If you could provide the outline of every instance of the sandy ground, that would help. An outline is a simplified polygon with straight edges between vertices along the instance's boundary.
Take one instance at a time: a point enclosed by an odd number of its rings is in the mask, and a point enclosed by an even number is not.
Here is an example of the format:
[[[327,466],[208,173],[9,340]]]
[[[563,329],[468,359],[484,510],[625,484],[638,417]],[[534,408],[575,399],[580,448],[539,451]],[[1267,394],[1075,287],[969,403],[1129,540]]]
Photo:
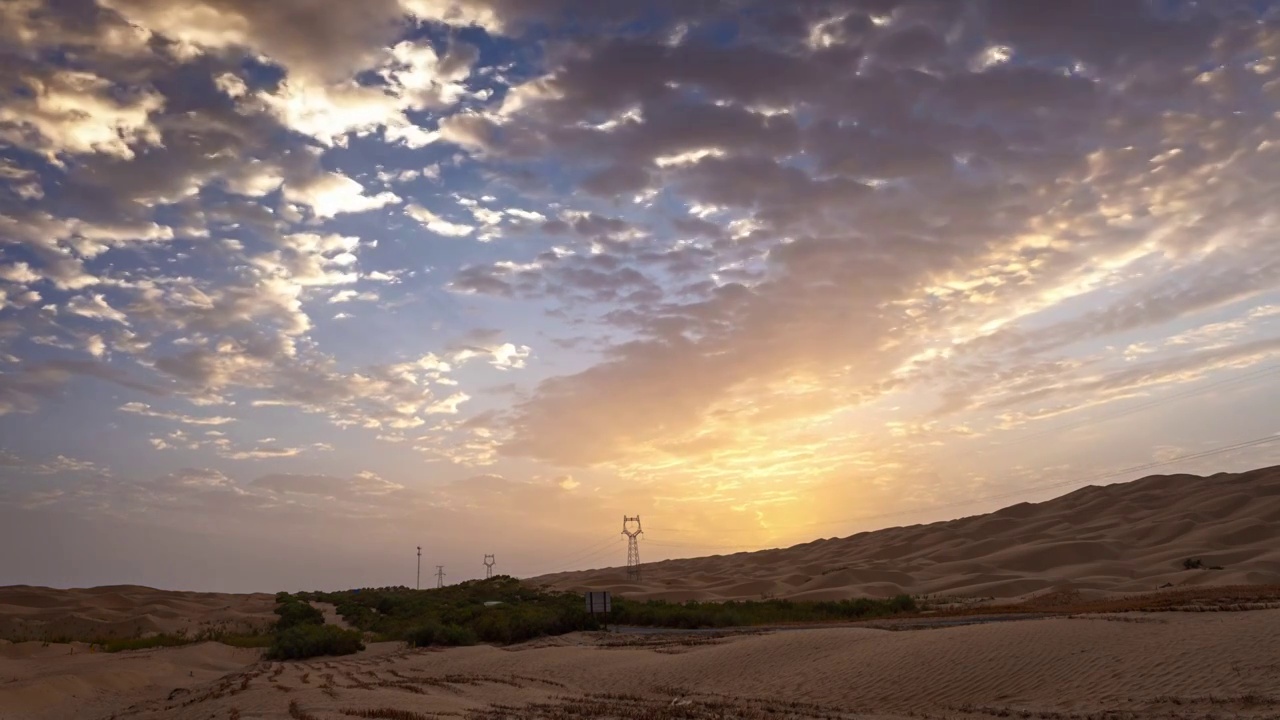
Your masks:
[[[630,597],[678,600],[756,599],[774,597],[812,600],[894,595],[899,593],[1014,598],[1058,588],[1123,592],[1148,592],[1169,584],[1178,586],[1280,583],[1280,467],[1238,474],[1153,476],[1129,483],[1085,488],[1044,503],[1015,505],[990,514],[951,521],[858,534],[848,538],[820,540],[786,549],[644,564],[641,582],[629,582],[621,568],[554,574],[528,581],[568,590],[610,590]],[[1221,570],[1184,571],[1182,561],[1200,557],[1206,566],[1221,566]]]
[[[438,717],[501,718],[684,718],[939,717],[1136,718],[1280,717],[1280,608],[1245,612],[1172,612],[1051,618],[899,631],[868,627],[824,628],[730,635],[575,634],[512,648],[475,647],[442,651],[406,650],[399,644],[377,644],[355,656],[290,663],[263,662],[260,652],[212,643],[110,654],[92,652],[87,644],[0,641],[0,720],[293,718],[303,720],[367,717],[407,720]],[[819,541],[784,550],[647,565],[642,583],[628,586],[616,570],[551,577],[559,588],[606,587],[640,597],[752,598],[763,594],[811,599],[908,592],[972,598],[1024,598],[1051,589],[1075,602],[1171,585],[1176,588],[1280,582],[1280,469],[1236,475],[1154,477],[1122,485],[1085,489],[1039,505],[1018,505],[986,516]],[[20,586],[0,588],[0,638],[126,637],[149,633],[261,627],[273,621],[274,596],[171,592],[131,586],[65,590]],[[1188,556],[1221,570],[1181,568]],[[331,606],[317,604],[330,622],[341,622]],[[1246,607],[1228,598],[1219,607]]]
[[[444,716],[485,718],[948,717],[1100,718],[1105,710],[1130,713],[1105,717],[1280,717],[1280,609],[1249,612],[1168,613],[1047,619],[903,632],[856,628],[839,628],[707,638],[577,634],[505,649],[484,646],[440,651],[406,650],[398,644],[377,644],[359,655],[291,663],[256,662],[256,653],[213,644],[109,655],[66,652],[67,646],[4,648],[0,669],[0,717],[39,720],[70,717],[95,719],[346,718],[365,710],[366,716],[409,719]]]
[[[137,586],[108,586],[84,589],[55,589],[31,586],[0,587],[0,637],[15,640],[60,638],[91,639],[139,636],[158,633],[198,633],[203,630],[220,628],[229,631],[244,631],[268,626],[274,622],[274,594],[232,594],[166,591]]]

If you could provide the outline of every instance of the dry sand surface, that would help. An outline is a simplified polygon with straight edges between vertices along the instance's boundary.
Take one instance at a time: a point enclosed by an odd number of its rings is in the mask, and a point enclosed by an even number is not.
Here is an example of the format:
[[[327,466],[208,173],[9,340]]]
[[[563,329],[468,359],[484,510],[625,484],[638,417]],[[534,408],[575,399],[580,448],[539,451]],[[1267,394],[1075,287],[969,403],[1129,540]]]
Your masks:
[[[1163,586],[1265,584],[1280,583],[1280,466],[1238,474],[1153,476],[1125,484],[1087,487],[1044,503],[1015,505],[990,514],[937,523],[863,533],[846,538],[820,540],[785,549],[644,564],[641,583],[628,582],[621,568],[546,575],[529,581],[567,590],[607,589],[630,597],[681,600],[759,599],[764,596],[816,600],[909,593],[1014,598],[1056,588],[1144,593]],[[1184,571],[1182,561],[1200,557],[1206,566],[1221,566],[1221,570]]]
[[[84,589],[56,589],[28,586],[0,587],[0,637],[17,640],[59,638],[88,639],[134,637],[149,634],[186,632],[194,635],[204,629],[221,628],[230,631],[245,631],[270,625],[274,620],[274,594],[232,594],[166,591],[137,586],[108,586]]]
[[[355,656],[286,663],[262,662],[261,652],[213,643],[107,654],[81,644],[0,641],[0,720],[292,718],[306,720],[364,717],[409,720],[438,717],[675,719],[825,717],[1280,718],[1280,589],[1229,589],[1218,585],[1280,583],[1280,469],[1234,475],[1153,477],[1127,484],[1084,489],[1040,505],[1019,505],[985,516],[811,543],[783,550],[647,565],[643,583],[628,587],[616,570],[550,577],[559,588],[605,587],[641,597],[751,598],[766,594],[812,599],[905,592],[1004,598],[1066,598],[1073,609],[1120,609],[1123,594],[1172,584],[1176,589],[1140,607],[1179,606],[1202,610],[1272,607],[1244,612],[1171,612],[1041,618],[916,630],[840,627],[734,634],[574,634],[510,648],[477,647],[428,652],[382,642]],[[65,590],[20,586],[0,589],[0,636],[85,638],[259,626],[272,621],[273,596],[170,592],[131,586]],[[1190,556],[1225,569],[1184,570],[1180,563]],[[330,622],[340,622],[330,606],[320,606]]]
[[[1042,619],[904,632],[857,628],[838,628],[717,637],[577,634],[505,649],[485,646],[438,651],[406,650],[399,644],[383,643],[355,656],[286,663],[256,662],[254,652],[212,644],[110,655],[64,654],[9,647],[0,661],[0,717],[39,720],[68,718],[209,719],[374,717],[401,720],[441,717],[495,718],[680,718],[955,717],[1123,718],[1280,717],[1280,609],[1249,612],[1163,613]]]

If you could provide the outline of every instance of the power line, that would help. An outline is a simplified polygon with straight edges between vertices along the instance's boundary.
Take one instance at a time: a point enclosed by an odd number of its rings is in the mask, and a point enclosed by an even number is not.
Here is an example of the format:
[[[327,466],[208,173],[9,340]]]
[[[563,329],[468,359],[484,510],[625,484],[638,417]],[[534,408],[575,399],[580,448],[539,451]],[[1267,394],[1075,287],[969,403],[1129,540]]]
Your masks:
[[[614,552],[612,546],[621,542],[621,536],[611,534],[601,542],[596,543],[586,548],[580,548],[572,554],[553,562],[543,565],[544,570],[528,574],[527,577],[534,577],[563,571],[567,567],[596,557],[602,554]]]

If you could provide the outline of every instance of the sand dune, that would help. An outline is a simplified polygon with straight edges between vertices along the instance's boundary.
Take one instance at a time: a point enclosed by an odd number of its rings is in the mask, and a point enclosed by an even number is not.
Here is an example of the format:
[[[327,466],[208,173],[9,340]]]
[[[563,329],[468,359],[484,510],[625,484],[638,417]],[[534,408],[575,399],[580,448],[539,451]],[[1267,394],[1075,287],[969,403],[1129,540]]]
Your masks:
[[[848,627],[739,634],[572,634],[510,648],[474,647],[443,651],[409,650],[397,643],[376,643],[358,655],[293,663],[262,662],[260,652],[210,643],[105,655],[82,643],[0,642],[0,720],[274,718],[544,718],[941,718],[1038,717],[1056,720],[1096,717],[1280,717],[1280,609],[1245,612],[1172,612],[1042,618],[911,631]],[[544,577],[561,588],[608,587],[637,597],[750,598],[771,595],[810,599],[898,593],[1015,597],[1066,587],[1108,595],[1174,584],[1199,597],[1197,586],[1280,582],[1280,469],[1234,475],[1153,477],[1127,484],[1081,490],[1042,504],[1021,504],[984,516],[817,541],[781,550],[646,565],[641,583],[627,583],[618,569]],[[273,596],[170,592],[132,586],[63,590],[20,586],[0,588],[0,637],[98,636],[262,625],[272,620]],[[1192,609],[1244,609],[1238,601],[1188,601]],[[1225,569],[1185,570],[1181,561],[1190,556]],[[337,621],[333,607],[321,606],[328,620]]]
[[[245,631],[266,626],[273,622],[274,596],[269,594],[233,594],[165,591],[138,586],[112,586],[82,589],[57,589],[28,586],[0,587],[0,637],[17,640],[70,638],[82,640],[137,636],[158,633],[197,633],[206,628],[220,627],[229,631]]]
[[[1280,640],[1280,609],[1238,613],[1169,613],[1030,620],[912,632],[843,628],[728,636],[574,634],[506,649],[482,646],[441,651],[407,650],[395,643],[375,644],[359,655],[291,663],[260,663],[216,644],[109,656],[39,657],[34,665],[0,660],[0,675],[18,677],[0,685],[0,719],[41,720],[70,717],[104,719],[308,718],[334,720],[365,711],[383,711],[362,716],[413,719],[449,715],[485,720],[501,718],[976,718],[997,717],[1086,718],[1105,710],[1127,718],[1276,717],[1280,710],[1280,674],[1274,672]]]
[[[1013,598],[1064,586],[1082,590],[1147,592],[1168,585],[1280,583],[1280,466],[1238,474],[1154,476],[1128,483],[1085,488],[1040,504],[1020,503],[990,514],[925,525],[887,529],[839,539],[819,540],[785,549],[644,564],[640,583],[627,580],[621,567],[534,577],[530,582],[568,590],[607,589],[630,597],[684,600],[758,599],[765,596],[817,600],[904,593]],[[1205,566],[1223,569],[1184,570],[1182,561],[1200,557]]]

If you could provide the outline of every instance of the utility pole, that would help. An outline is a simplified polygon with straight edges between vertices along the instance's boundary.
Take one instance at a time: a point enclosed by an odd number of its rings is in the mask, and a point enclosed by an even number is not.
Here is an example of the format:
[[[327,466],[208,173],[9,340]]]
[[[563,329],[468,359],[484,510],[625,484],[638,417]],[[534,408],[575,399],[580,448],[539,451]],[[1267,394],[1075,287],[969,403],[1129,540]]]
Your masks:
[[[622,534],[628,537],[627,576],[628,580],[640,580],[640,560],[638,544],[638,537],[643,534],[639,516],[631,517],[624,516]],[[634,529],[630,528],[630,523],[634,523]]]
[[[485,578],[488,579],[492,577],[492,572],[495,561],[495,556],[492,554],[486,554],[484,557],[484,564],[486,569],[485,574]]]
[[[438,565],[436,574],[437,578],[437,588],[443,588],[443,581],[445,574],[442,565]]]
[[[421,546],[417,546],[417,578],[415,586],[415,589],[420,590],[421,562]]]

